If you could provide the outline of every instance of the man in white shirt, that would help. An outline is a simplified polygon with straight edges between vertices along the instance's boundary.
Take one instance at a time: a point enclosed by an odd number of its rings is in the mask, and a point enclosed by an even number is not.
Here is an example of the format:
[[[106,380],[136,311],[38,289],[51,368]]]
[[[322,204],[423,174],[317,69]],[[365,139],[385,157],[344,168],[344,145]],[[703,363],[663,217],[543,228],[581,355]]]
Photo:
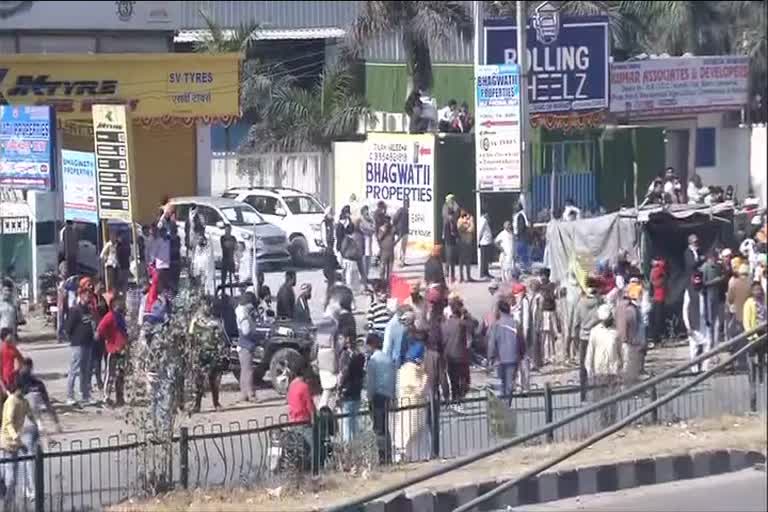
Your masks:
[[[682,309],[683,322],[688,332],[689,344],[689,351],[691,360],[712,349],[712,343],[709,326],[710,322],[707,309],[703,283],[703,276],[701,272],[697,271],[692,275],[690,283],[685,292]],[[709,359],[698,365],[698,371],[707,371]]]
[[[512,232],[512,223],[509,221],[505,221],[503,230],[497,236],[494,243],[500,252],[500,263],[502,274],[502,281],[506,283],[511,281],[514,270],[514,236]]]
[[[524,207],[524,205],[521,201],[513,218],[513,233],[515,240],[515,247],[516,251],[515,258],[518,266],[523,269],[528,269],[530,264],[529,235],[528,233],[530,226]]]
[[[604,304],[597,309],[597,317],[600,323],[591,329],[585,360],[585,369],[591,385],[596,386],[593,392],[593,401],[598,402],[614,394],[619,386],[624,365],[622,347],[614,322],[612,309],[610,305]],[[603,427],[615,423],[618,408],[615,404],[607,406],[601,410],[601,419]]]
[[[489,270],[490,263],[493,257],[494,240],[489,217],[487,211],[483,211],[478,222],[478,244],[480,248],[481,257],[480,268],[480,279],[492,279]]]
[[[446,107],[439,110],[438,115],[438,130],[441,132],[451,132],[456,131],[453,125],[453,123],[458,114],[457,102],[455,100],[451,99]]]
[[[564,221],[570,221],[579,220],[581,217],[581,212],[579,208],[574,203],[573,199],[569,198],[565,200],[565,205],[563,210],[562,219]]]

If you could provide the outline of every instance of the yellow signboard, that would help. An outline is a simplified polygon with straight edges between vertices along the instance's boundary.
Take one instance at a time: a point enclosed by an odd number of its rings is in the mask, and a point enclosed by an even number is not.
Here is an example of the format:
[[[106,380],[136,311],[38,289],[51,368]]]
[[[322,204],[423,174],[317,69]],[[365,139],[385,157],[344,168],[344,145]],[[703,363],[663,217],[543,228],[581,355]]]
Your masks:
[[[128,128],[126,110],[125,105],[93,105],[92,109],[94,132],[94,147],[95,151],[98,205],[98,211],[100,219],[116,219],[128,222],[132,221],[131,208],[131,172]]]
[[[204,119],[223,119],[228,121],[239,115],[239,54],[180,54],[168,53],[164,54],[103,54],[81,55],[54,54],[36,55],[0,55],[0,103],[32,105],[54,105],[59,120],[91,119],[91,107],[96,104],[124,104],[132,118],[145,119],[161,118]]]

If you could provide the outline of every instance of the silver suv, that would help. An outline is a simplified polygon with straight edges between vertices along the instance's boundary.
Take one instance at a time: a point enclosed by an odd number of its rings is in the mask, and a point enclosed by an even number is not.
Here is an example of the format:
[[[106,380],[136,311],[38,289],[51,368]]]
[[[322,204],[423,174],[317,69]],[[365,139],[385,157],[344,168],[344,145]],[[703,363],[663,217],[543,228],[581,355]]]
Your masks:
[[[247,251],[254,247],[257,262],[283,265],[291,262],[286,233],[276,225],[268,223],[252,206],[231,199],[199,196],[174,197],[169,201],[175,208],[178,220],[179,236],[184,239],[185,222],[192,207],[196,207],[199,215],[205,227],[207,237],[211,240],[217,265],[221,260],[222,254],[220,240],[226,226],[231,226],[233,235],[239,242],[243,242]]]

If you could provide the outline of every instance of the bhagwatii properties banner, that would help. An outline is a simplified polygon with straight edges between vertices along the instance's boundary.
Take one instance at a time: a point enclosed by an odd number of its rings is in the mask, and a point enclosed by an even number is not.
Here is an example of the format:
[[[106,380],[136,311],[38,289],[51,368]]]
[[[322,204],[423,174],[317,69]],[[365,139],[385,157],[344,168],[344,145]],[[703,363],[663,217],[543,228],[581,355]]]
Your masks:
[[[44,106],[16,106],[0,105],[0,186],[24,190],[49,191],[53,185],[53,160],[52,155],[55,139],[55,130],[51,108]],[[4,70],[0,69],[0,80]]]
[[[555,10],[538,9],[530,20],[527,28],[528,96],[529,110],[531,114],[607,109],[609,105],[609,88],[608,84],[609,68],[608,17],[598,16],[571,18],[561,18],[559,12]],[[517,64],[515,20],[510,18],[485,20],[485,64]],[[545,3],[540,8],[552,5]]]
[[[611,94],[610,111],[619,114],[624,113],[630,116],[646,117],[719,111],[737,110],[748,102],[749,74],[749,56],[727,56],[723,57],[676,57],[617,63],[611,64]]]
[[[91,107],[96,104],[124,104],[133,118],[228,118],[239,116],[240,59],[238,54],[99,54],[90,55],[50,54],[0,55],[0,100],[13,105],[20,104],[53,105],[60,121],[91,119]]]
[[[62,150],[62,170],[64,213],[64,220],[68,220],[98,224],[95,161],[94,153],[69,150]]]
[[[434,136],[427,134],[420,135],[402,134],[370,133],[365,143],[364,180],[364,196],[366,204],[373,205],[382,200],[387,203],[390,216],[394,214],[406,198],[410,200],[410,224],[408,248],[410,254],[424,256],[431,250],[434,239]]]
[[[476,189],[480,191],[519,191],[521,186],[520,129],[520,80],[519,65],[492,65],[476,67],[476,124],[475,128],[476,182]]]

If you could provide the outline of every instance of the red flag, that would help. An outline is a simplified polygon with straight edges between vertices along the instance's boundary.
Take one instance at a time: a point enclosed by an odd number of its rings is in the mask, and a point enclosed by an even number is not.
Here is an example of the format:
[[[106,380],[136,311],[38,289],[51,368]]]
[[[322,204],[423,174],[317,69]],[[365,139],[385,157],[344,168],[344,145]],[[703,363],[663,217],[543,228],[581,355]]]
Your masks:
[[[401,304],[410,296],[410,286],[408,282],[405,278],[401,277],[394,273],[392,273],[390,277],[390,297],[397,299],[398,303]]]

